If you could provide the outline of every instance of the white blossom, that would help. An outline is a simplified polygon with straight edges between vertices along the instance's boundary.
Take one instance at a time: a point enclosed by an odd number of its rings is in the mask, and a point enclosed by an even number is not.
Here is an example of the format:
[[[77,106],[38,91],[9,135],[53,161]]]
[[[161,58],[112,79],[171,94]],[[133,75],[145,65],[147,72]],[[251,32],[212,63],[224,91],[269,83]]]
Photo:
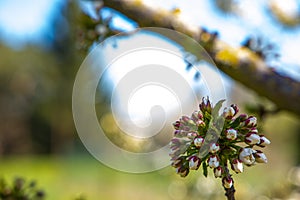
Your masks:
[[[263,146],[264,148],[267,144],[268,145],[271,143],[270,140],[265,137],[266,136],[260,135],[260,141],[259,145]]]
[[[198,137],[194,139],[194,145],[197,147],[201,147],[203,143],[204,139],[202,137]]]
[[[223,116],[226,118],[228,117],[232,117],[236,114],[234,108],[230,107],[225,107],[223,112]]]
[[[261,163],[267,163],[267,157],[266,156],[262,151],[258,150],[256,150],[258,151],[254,154],[256,162]]]
[[[215,178],[221,177],[223,172],[223,170],[221,166],[216,167],[218,168],[214,168],[214,174]]]
[[[234,159],[231,164],[232,164],[232,169],[237,173],[242,173],[243,171],[243,166],[242,161],[241,163],[238,159]]]
[[[249,166],[254,164],[255,162],[255,158],[253,154],[257,152],[256,151],[250,148],[243,148],[239,155],[239,158],[244,164],[249,165]]]
[[[219,160],[217,156],[215,155],[213,155],[209,157],[208,161],[208,165],[212,168],[217,168],[219,165]]]
[[[200,158],[196,156],[192,156],[191,158],[190,156],[189,163],[189,168],[192,170],[197,170],[199,167],[201,163],[201,162]]]
[[[219,151],[220,149],[220,148],[219,144],[215,143],[211,143],[213,144],[210,144],[210,149],[209,149],[211,153],[215,153]]]
[[[245,141],[246,143],[252,145],[261,143],[260,142],[260,138],[261,140],[260,136],[255,133],[251,133],[251,132],[247,134],[245,138]]]
[[[226,138],[230,140],[235,140],[237,137],[237,131],[235,129],[229,128],[231,129],[227,129],[225,135],[226,133]]]
[[[257,122],[257,118],[253,116],[249,116],[251,117],[247,117],[249,118],[245,120],[247,121],[244,122],[244,125],[248,127],[252,127],[256,126]]]
[[[230,189],[232,187],[233,183],[233,182],[232,178],[228,178],[226,177],[224,178],[223,178],[222,182],[224,187],[228,189]]]

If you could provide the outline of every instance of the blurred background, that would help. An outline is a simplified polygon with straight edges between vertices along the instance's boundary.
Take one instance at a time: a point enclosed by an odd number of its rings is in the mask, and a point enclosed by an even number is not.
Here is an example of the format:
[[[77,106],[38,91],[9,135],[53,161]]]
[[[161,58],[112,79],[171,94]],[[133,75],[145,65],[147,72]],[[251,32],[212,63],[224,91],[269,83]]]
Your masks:
[[[215,179],[210,173],[208,178],[203,178],[201,172],[193,173],[185,179],[178,177],[170,166],[158,171],[145,174],[129,174],[110,169],[93,158],[84,147],[77,135],[72,116],[72,89],[76,74],[85,57],[94,46],[108,37],[122,31],[131,31],[138,25],[119,13],[108,8],[98,9],[100,4],[88,1],[54,0],[0,0],[0,176],[9,181],[20,176],[28,180],[36,180],[38,184],[46,193],[46,199],[73,199],[81,197],[88,199],[145,199],[168,199],[172,200],[191,199],[225,199],[220,181]],[[221,39],[234,46],[238,46],[250,36],[262,41],[257,46],[273,44],[267,60],[277,71],[300,81],[300,58],[298,49],[300,45],[300,1],[295,0],[281,1],[240,1],[236,0],[192,1],[171,0],[162,2],[157,0],[146,0],[148,6],[156,6],[169,10],[180,8],[183,19],[212,31],[218,31]],[[272,103],[222,74],[225,83],[228,101],[240,105],[242,112],[250,112],[260,118],[260,129],[273,143],[265,149],[269,162],[265,165],[246,168],[244,173],[234,176],[237,192],[237,199],[300,199],[300,124],[299,117],[284,111],[276,112],[266,112],[275,108]],[[109,113],[103,123],[109,124],[109,135],[112,140],[121,134]],[[141,146],[123,135],[118,145],[134,151]],[[97,103],[97,109],[103,111],[110,106],[105,93],[101,94],[104,100]],[[184,68],[182,73],[196,86],[198,81]]]

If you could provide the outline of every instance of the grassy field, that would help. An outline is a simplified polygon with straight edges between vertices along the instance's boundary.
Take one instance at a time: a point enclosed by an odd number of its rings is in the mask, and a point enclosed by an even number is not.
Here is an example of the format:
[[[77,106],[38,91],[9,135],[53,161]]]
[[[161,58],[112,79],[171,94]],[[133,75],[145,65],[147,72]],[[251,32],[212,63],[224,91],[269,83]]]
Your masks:
[[[81,195],[89,199],[109,199],[113,200],[128,199],[141,199],[145,200],[149,199],[168,199],[168,190],[169,174],[171,171],[167,169],[155,173],[139,174],[131,174],[119,172],[103,165],[99,162],[90,157],[32,157],[12,157],[8,158],[0,159],[0,176],[4,177],[5,179],[10,180],[16,177],[21,176],[29,180],[33,179],[37,181],[40,188],[44,189],[47,195],[47,199],[51,200],[66,199],[73,199]]]
[[[11,181],[15,176],[21,176],[29,180],[33,179],[37,181],[39,188],[44,189],[48,200],[71,200],[82,195],[88,200],[152,200],[160,200],[207,199],[224,199],[223,192],[219,179],[213,178],[211,173],[209,173],[211,178],[203,178],[201,171],[191,173],[191,175],[184,179],[178,177],[170,167],[155,172],[143,174],[132,174],[119,172],[103,165],[99,162],[91,157],[87,156],[79,157],[32,157],[26,156],[24,157],[16,157],[2,158],[0,161],[0,175],[6,179]],[[255,199],[262,194],[269,196],[272,188],[280,190],[284,189],[285,185],[277,180],[286,180],[285,173],[277,173],[280,171],[271,170],[272,166],[268,165],[246,168],[245,173],[238,175],[233,175],[236,181],[237,195],[240,199]]]

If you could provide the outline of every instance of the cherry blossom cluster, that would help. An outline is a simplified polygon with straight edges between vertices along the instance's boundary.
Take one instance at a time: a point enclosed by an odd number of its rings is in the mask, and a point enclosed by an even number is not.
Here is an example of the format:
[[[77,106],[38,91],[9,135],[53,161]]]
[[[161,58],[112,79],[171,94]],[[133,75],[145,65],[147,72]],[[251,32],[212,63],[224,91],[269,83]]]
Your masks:
[[[263,135],[259,134],[257,128],[257,119],[253,116],[249,116],[245,114],[237,115],[239,108],[234,104],[224,109],[221,115],[217,116],[222,125],[217,139],[211,140],[216,136],[209,136],[210,132],[210,126],[214,126],[215,123],[220,123],[215,121],[212,123],[213,118],[217,118],[213,114],[214,108],[208,98],[203,98],[199,106],[200,110],[193,112],[191,116],[183,116],[173,124],[175,129],[174,136],[170,143],[170,149],[171,165],[175,168],[177,173],[182,177],[187,176],[191,170],[198,170],[202,163],[202,166],[204,175],[207,176],[207,167],[211,168],[216,178],[222,178],[222,183],[225,188],[231,188],[233,183],[228,166],[236,173],[243,173],[244,165],[251,166],[260,163],[267,163],[267,158],[265,154],[257,148],[262,148],[270,144],[270,140]]]

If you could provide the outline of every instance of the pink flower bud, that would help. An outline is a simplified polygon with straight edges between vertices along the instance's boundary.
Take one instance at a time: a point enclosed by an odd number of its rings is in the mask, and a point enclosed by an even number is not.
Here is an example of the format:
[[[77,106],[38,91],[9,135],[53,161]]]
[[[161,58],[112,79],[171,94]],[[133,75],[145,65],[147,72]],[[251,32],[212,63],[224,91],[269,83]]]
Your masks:
[[[251,133],[251,132],[247,134],[245,138],[245,141],[246,143],[252,145],[261,143],[260,142],[260,136],[254,133]]]
[[[245,164],[249,166],[253,165],[255,163],[255,159],[254,155],[253,155],[256,151],[250,148],[243,148],[240,153],[239,156],[239,160],[240,160]]]
[[[196,121],[200,119],[201,121],[203,119],[203,115],[202,115],[201,111],[197,111],[193,112],[193,113],[191,117],[194,121]]]
[[[201,163],[201,159],[199,157],[195,156],[191,156],[189,159],[189,168],[192,170],[198,170],[199,167]]]
[[[202,115],[201,111],[198,111],[198,119],[203,120],[203,113]]]
[[[213,155],[209,157],[208,162],[209,167],[213,168],[217,168],[219,165],[219,158],[215,155]]]
[[[256,162],[261,163],[267,163],[267,159],[266,155],[262,152],[263,151],[257,150],[255,154],[254,152],[254,155]]]
[[[251,117],[247,117],[249,118],[247,119],[246,120],[244,123],[245,126],[248,127],[255,127],[257,123],[257,121],[256,117],[252,116],[249,116]]]
[[[216,167],[218,168],[214,168],[214,174],[215,178],[221,177],[224,171],[221,166]]]
[[[195,138],[194,141],[194,145],[199,148],[200,147],[201,147],[204,141],[204,139],[203,138],[199,136],[200,137]]]
[[[187,116],[182,116],[181,118],[183,122],[187,122],[191,119]]]
[[[263,147],[265,147],[265,146],[270,144],[271,143],[269,139],[267,139],[264,135],[260,135],[260,141],[259,145]]]
[[[222,180],[223,186],[228,189],[230,189],[232,187],[233,183],[233,181],[231,177],[224,177]]]
[[[210,146],[209,151],[214,154],[215,153],[219,151],[220,149],[220,148],[219,144],[215,143],[211,143]]]
[[[237,137],[237,131],[235,129],[229,128],[231,129],[227,129],[225,132],[226,138],[229,140],[235,140]]]
[[[234,159],[233,161],[232,159],[231,166],[232,170],[233,170],[237,173],[242,173],[243,171],[243,166],[242,161],[241,163],[238,159]]]
[[[195,122],[197,126],[201,126],[201,127],[205,126],[205,122],[201,120],[198,120]]]

